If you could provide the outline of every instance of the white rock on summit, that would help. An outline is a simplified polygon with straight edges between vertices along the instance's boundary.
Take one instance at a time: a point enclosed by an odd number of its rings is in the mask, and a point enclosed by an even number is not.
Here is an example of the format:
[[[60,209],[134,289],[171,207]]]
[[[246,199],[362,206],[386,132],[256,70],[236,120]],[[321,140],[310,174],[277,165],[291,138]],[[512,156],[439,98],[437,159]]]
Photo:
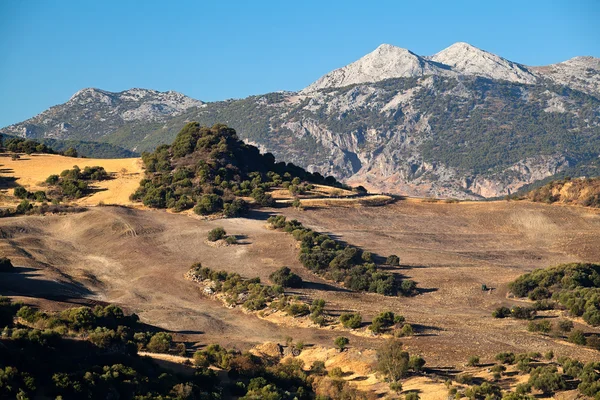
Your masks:
[[[537,79],[525,66],[512,62],[501,57],[475,47],[467,43],[462,42],[458,42],[430,57],[429,60],[451,67],[453,71],[459,74],[480,76],[492,79],[496,79],[529,84],[535,83]]]
[[[354,84],[370,83],[392,78],[415,77],[430,75],[457,76],[461,75],[478,76],[494,79],[529,84],[535,84],[538,78],[525,66],[508,60],[460,41],[432,56],[420,56],[408,50],[387,44],[381,45],[374,51],[346,66],[335,70],[325,75],[302,91],[303,95],[325,88],[343,87]]]
[[[539,75],[552,80],[558,83],[596,96],[600,95],[600,58],[585,56],[579,56],[563,62],[546,66],[536,67],[529,67]]]
[[[327,74],[303,90],[304,93],[312,92],[321,89],[335,87],[341,87],[356,84],[381,81],[389,78],[412,77],[435,74],[435,75],[444,74],[445,71],[424,58],[417,55],[408,50],[387,44],[382,44],[377,49],[354,62],[344,67],[335,70]]]

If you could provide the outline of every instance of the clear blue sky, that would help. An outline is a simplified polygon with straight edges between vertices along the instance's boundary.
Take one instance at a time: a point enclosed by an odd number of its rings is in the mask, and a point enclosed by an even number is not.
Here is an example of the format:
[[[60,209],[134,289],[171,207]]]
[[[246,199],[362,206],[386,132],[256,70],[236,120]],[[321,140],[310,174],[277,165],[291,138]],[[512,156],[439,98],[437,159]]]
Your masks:
[[[0,5],[0,126],[21,121],[67,99],[79,89],[90,86],[117,92],[134,87],[179,91],[197,99],[208,101],[236,98],[279,90],[298,90],[333,69],[354,61],[383,43],[404,47],[422,55],[432,54],[458,41],[464,41],[514,61],[530,65],[541,65],[563,61],[577,55],[600,56],[600,0],[410,1],[284,1],[247,1],[57,0],[1,0]]]

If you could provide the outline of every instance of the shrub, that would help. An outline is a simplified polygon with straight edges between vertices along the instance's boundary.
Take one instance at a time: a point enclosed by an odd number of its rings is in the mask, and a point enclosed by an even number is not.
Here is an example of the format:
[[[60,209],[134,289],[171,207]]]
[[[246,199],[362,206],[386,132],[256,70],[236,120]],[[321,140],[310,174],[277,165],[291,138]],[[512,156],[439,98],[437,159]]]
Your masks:
[[[399,266],[400,262],[400,260],[398,256],[396,255],[389,255],[386,260],[386,264],[392,266]]]
[[[551,331],[552,327],[550,321],[546,320],[538,322],[534,321],[530,321],[528,325],[528,331],[533,332],[549,333]]]
[[[226,236],[226,232],[222,227],[218,227],[216,228],[215,228],[210,231],[209,232],[207,237],[209,241],[214,242],[224,238]]]
[[[569,342],[579,345],[585,346],[587,342],[587,340],[584,333],[580,330],[575,330],[570,333],[570,334],[568,338]]]
[[[231,235],[232,236],[227,236],[225,240],[227,244],[234,245],[232,244],[237,244],[237,240],[235,236]]]
[[[511,310],[507,307],[501,306],[503,307],[498,307],[497,309],[493,311],[492,316],[495,318],[505,318],[511,316]]]
[[[334,343],[339,350],[342,351],[346,348],[349,343],[349,339],[346,337],[341,336],[334,339]]]
[[[571,332],[573,330],[574,326],[573,322],[569,320],[564,319],[558,321],[557,326],[559,331],[565,333]]]
[[[515,360],[515,354],[511,352],[501,352],[503,353],[498,353],[495,357],[496,360],[504,364],[508,364],[510,365],[514,364]]]
[[[531,373],[528,383],[534,388],[541,390],[545,394],[550,394],[558,390],[564,389],[566,388],[566,384],[562,376],[557,371],[555,367],[550,366],[536,367]]]
[[[296,274],[291,272],[290,268],[285,266],[269,275],[269,279],[275,284],[279,285],[283,287],[298,288],[302,287],[303,282],[300,276]]]
[[[170,334],[163,332],[159,332],[153,335],[147,345],[148,350],[152,352],[161,353],[167,353],[171,346],[172,342],[172,338]]]
[[[471,356],[468,361],[467,364],[469,366],[474,367],[479,365],[480,359],[478,356]]]
[[[534,309],[529,307],[514,306],[511,310],[511,313],[514,318],[519,319],[532,319],[535,315],[536,313]]]
[[[340,321],[345,328],[354,329],[355,329],[359,328],[362,324],[362,316],[358,313],[344,313],[340,315]]]
[[[15,197],[19,198],[24,199],[28,198],[29,194],[29,193],[25,188],[21,186],[16,186],[13,192],[13,193]]]
[[[411,356],[409,359],[409,368],[416,372],[420,372],[423,368],[426,363],[426,361],[420,356]]]

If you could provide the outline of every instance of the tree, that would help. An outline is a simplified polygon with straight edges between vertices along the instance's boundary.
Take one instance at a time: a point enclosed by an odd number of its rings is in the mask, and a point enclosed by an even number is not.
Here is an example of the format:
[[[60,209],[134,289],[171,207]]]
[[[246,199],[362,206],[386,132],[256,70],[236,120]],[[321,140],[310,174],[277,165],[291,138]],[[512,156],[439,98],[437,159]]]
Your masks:
[[[531,373],[528,383],[534,388],[541,390],[545,394],[550,394],[558,390],[567,388],[564,378],[557,371],[556,367],[550,366],[536,367]]]
[[[420,356],[411,356],[409,360],[409,368],[416,372],[420,372],[426,363],[426,361]]]
[[[362,316],[358,313],[344,313],[340,315],[340,321],[345,328],[354,329],[356,329],[360,327],[362,323]]]
[[[269,275],[269,279],[275,284],[279,285],[283,287],[298,288],[302,287],[303,282],[300,276],[296,274],[291,272],[290,268],[285,266]]]
[[[78,153],[75,148],[71,147],[69,147],[64,153],[64,155],[68,157],[72,157],[76,158],[78,157]]]
[[[386,264],[392,266],[399,266],[400,262],[400,260],[398,256],[396,255],[389,255],[386,260]]]
[[[226,232],[222,227],[219,227],[215,228],[210,231],[209,232],[207,237],[209,241],[214,242],[218,240],[222,239],[226,236]]]
[[[396,339],[390,339],[381,347],[377,350],[377,369],[391,381],[395,382],[407,375],[409,368],[409,361],[410,361],[408,352],[404,351],[402,347],[402,343]]]
[[[148,350],[152,352],[161,353],[167,353],[171,346],[172,342],[172,338],[170,334],[163,332],[159,332],[152,336],[147,346]]]
[[[572,331],[574,327],[574,323],[573,322],[569,320],[564,319],[559,321],[558,322],[557,326],[559,330],[560,331],[564,333],[567,333]]]
[[[349,339],[346,337],[341,336],[334,339],[334,343],[341,353],[346,347],[349,343]]]
[[[573,331],[572,331],[568,338],[570,342],[575,344],[584,346],[587,342],[585,335],[581,330],[575,330]]]

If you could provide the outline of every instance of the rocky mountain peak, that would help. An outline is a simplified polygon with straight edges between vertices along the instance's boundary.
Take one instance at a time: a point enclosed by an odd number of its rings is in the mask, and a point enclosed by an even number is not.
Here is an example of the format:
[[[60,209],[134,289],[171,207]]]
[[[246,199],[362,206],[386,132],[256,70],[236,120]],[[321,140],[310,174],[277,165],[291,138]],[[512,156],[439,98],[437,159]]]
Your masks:
[[[444,70],[424,58],[406,49],[387,44],[382,44],[373,51],[356,61],[344,67],[335,70],[327,74],[306,88],[303,92],[306,93],[326,88],[342,87],[354,84],[368,83],[393,78],[422,76],[429,74],[442,74]]]
[[[455,72],[459,74],[481,76],[492,79],[507,80],[507,81],[531,84],[536,82],[536,76],[524,66],[513,62],[464,42],[458,42],[430,57],[431,61],[449,66]]]

